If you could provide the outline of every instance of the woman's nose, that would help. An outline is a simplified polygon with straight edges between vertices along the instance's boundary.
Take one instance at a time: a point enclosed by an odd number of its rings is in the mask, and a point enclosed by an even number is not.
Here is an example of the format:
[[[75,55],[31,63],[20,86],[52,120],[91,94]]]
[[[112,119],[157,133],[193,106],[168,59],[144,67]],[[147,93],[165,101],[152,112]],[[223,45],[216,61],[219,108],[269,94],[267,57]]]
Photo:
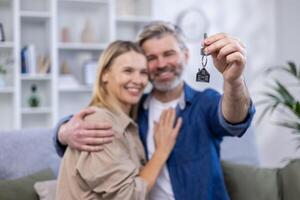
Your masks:
[[[142,75],[138,72],[136,72],[135,74],[134,72],[133,78],[133,82],[138,84],[142,83],[143,79]]]

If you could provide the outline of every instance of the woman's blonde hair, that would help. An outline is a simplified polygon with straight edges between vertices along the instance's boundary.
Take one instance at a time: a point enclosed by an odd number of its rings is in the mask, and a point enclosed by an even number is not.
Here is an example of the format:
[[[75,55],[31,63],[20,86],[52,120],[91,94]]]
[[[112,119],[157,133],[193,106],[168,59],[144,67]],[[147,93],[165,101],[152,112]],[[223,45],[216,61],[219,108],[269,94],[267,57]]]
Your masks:
[[[143,55],[143,51],[142,50],[136,43],[129,41],[125,41],[117,40],[109,45],[104,51],[101,55],[98,64],[97,76],[94,84],[92,98],[89,104],[89,106],[102,106],[112,110],[116,109],[114,108],[116,107],[110,103],[106,98],[108,94],[105,83],[102,80],[105,71],[109,69],[109,68],[113,63],[116,58],[125,53],[132,51]]]

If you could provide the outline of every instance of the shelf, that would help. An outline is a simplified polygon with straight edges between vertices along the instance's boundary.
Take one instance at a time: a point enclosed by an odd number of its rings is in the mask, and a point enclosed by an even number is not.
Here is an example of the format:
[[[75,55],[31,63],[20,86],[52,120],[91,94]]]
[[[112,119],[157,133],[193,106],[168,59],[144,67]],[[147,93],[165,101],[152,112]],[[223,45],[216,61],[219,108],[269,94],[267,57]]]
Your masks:
[[[151,17],[145,16],[120,16],[116,18],[117,22],[120,23],[147,23],[151,21],[152,20]]]
[[[58,48],[61,50],[90,50],[101,51],[105,49],[107,45],[108,44],[99,43],[101,44],[87,43],[59,43]]]
[[[9,76],[5,77],[6,82],[0,89],[0,113],[4,113],[0,119],[4,123],[0,124],[0,130],[7,129],[33,128],[41,126],[46,127],[51,127],[58,121],[58,117],[66,115],[87,106],[90,101],[93,90],[93,85],[85,85],[86,81],[85,75],[82,70],[90,62],[97,62],[101,53],[105,50],[110,42],[125,36],[129,40],[134,40],[137,32],[145,24],[151,22],[152,10],[152,0],[140,1],[110,0],[0,0],[0,20],[5,29],[5,41],[0,43],[0,58],[8,61],[7,68]],[[24,58],[33,57],[37,66],[26,73],[21,72],[22,59],[24,65]],[[35,85],[40,102],[39,107],[35,108],[30,107],[28,101]],[[35,55],[20,54],[22,47],[31,45],[35,46]],[[41,74],[38,66],[47,65],[49,60],[51,70]],[[93,36],[90,43],[85,43],[84,30],[88,30]],[[62,77],[68,75],[74,77],[67,79]],[[121,12],[117,12],[119,7],[124,8]],[[28,65],[33,64],[28,61]]]
[[[40,11],[21,11],[21,12],[20,16],[25,19],[49,19],[51,16],[50,12]]]
[[[29,108],[22,108],[22,114],[50,114],[51,112],[51,108],[49,107],[41,107],[31,108],[27,107]]]
[[[13,92],[13,87],[0,87],[0,94],[12,94]]]
[[[88,3],[103,4],[107,4],[109,3],[108,0],[60,0],[57,2],[62,3]]]
[[[21,77],[22,80],[51,80],[51,75],[47,74],[22,74]]]
[[[78,93],[83,92],[92,92],[93,88],[88,86],[78,86],[80,87],[66,88],[59,88],[59,92],[64,93],[75,93],[80,92]]]
[[[0,42],[0,48],[13,48],[14,47],[14,43],[12,42]]]
[[[50,12],[38,11],[21,11],[21,12],[20,16],[26,18],[49,18],[51,16]]]

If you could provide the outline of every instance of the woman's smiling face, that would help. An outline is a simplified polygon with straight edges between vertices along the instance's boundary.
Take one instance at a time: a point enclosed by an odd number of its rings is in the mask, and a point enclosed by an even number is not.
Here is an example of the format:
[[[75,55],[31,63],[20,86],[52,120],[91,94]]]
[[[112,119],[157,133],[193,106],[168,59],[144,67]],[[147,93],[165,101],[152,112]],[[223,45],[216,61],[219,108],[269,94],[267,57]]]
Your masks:
[[[148,79],[147,62],[145,56],[141,54],[134,51],[129,51],[117,57],[113,62],[109,68],[105,71],[101,80],[105,83],[108,94],[112,100],[119,104],[122,109],[126,108],[126,110],[139,101],[143,93],[144,88],[148,85]]]

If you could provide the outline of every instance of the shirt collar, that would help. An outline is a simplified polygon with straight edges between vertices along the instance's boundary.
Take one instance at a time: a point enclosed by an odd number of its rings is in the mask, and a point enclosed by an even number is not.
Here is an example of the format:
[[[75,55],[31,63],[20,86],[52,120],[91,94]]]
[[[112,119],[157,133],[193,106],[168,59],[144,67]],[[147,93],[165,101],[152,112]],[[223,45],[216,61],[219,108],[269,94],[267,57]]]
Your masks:
[[[114,113],[114,117],[119,126],[121,132],[125,132],[125,131],[129,125],[130,127],[131,123],[132,125],[136,126],[136,122],[135,124],[134,120],[124,113],[120,111],[121,112],[114,111],[116,112],[112,112]]]
[[[180,97],[179,102],[179,107],[181,110],[185,109],[187,103],[191,103],[193,98],[196,93],[196,91],[194,90],[188,85],[184,82],[183,91]],[[149,109],[150,101],[152,97],[151,93],[149,93],[146,98],[143,104],[143,108],[146,110],[148,110]]]

